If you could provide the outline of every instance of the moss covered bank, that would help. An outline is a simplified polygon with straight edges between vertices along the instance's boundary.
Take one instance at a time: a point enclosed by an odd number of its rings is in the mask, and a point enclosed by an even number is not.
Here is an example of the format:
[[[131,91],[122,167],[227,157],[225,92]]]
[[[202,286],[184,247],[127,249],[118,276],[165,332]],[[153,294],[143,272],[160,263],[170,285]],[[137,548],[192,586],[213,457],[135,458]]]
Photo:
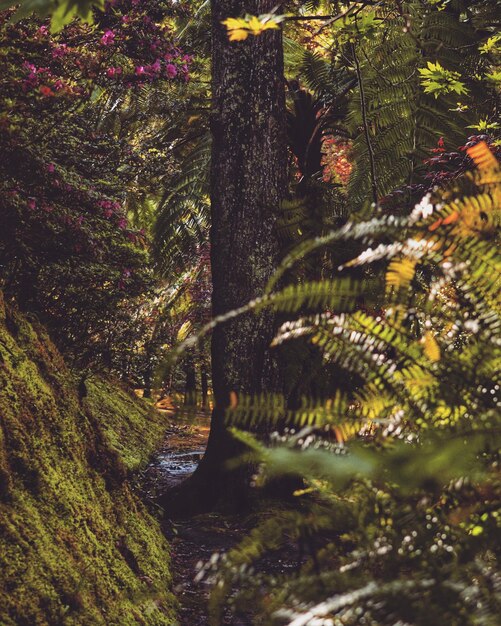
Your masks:
[[[144,462],[163,434],[162,418],[120,387],[98,380],[88,382],[88,396],[80,402],[74,380],[60,355],[43,332],[3,305],[0,292],[0,626],[71,625],[162,625],[174,623],[167,545],[156,520],[146,511],[126,478]]]

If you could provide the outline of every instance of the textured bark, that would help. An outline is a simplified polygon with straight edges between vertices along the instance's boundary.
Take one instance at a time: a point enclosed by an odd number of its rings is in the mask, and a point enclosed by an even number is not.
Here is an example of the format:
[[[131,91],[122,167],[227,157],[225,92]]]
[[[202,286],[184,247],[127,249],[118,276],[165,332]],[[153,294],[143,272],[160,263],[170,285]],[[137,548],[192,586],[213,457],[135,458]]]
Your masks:
[[[238,307],[261,294],[277,263],[279,250],[275,227],[279,204],[285,194],[287,183],[286,127],[282,40],[281,31],[268,31],[257,37],[252,36],[244,42],[230,42],[221,21],[227,17],[269,12],[276,4],[276,0],[212,0],[213,69],[212,74],[213,101],[211,125],[213,138],[211,178],[212,223],[211,228],[211,258],[213,282],[213,314],[218,315]],[[191,485],[204,484],[203,496],[214,501],[223,493],[226,498],[235,499],[244,494],[244,471],[228,473],[225,462],[240,451],[224,426],[224,411],[228,405],[230,392],[253,394],[276,387],[276,373],[269,352],[274,326],[273,315],[268,314],[244,316],[216,328],[212,338],[212,376],[215,404],[206,454],[191,481]]]

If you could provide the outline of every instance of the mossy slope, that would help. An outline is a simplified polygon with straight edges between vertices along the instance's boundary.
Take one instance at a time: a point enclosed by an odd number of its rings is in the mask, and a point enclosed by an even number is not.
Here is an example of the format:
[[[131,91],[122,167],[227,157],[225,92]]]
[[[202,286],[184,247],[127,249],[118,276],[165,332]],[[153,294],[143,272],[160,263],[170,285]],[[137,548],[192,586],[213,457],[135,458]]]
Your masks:
[[[163,432],[162,418],[122,389],[100,380],[88,383],[88,397],[80,403],[71,374],[57,351],[42,331],[34,328],[21,316],[4,308],[0,295],[0,626],[65,625],[162,625],[174,623],[167,545],[157,522],[145,509],[127,481],[128,474],[145,462]]]

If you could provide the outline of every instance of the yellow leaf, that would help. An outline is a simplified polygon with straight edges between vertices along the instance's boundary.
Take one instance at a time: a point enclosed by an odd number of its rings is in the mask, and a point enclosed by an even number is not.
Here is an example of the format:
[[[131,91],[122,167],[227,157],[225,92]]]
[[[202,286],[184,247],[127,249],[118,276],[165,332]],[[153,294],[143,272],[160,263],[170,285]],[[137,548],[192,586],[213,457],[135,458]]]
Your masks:
[[[278,16],[263,15],[261,16],[253,16],[247,15],[243,18],[228,18],[221,22],[227,27],[228,35],[230,41],[242,41],[248,38],[249,35],[259,36],[264,30],[279,29],[279,23],[282,18]]]
[[[226,26],[228,30],[237,29],[242,28],[242,24],[244,28],[245,26],[245,20],[243,19],[232,18],[230,17],[223,21],[222,20],[222,24]]]
[[[242,29],[232,29],[228,34],[229,40],[232,41],[242,41],[246,39],[249,35],[250,34],[248,30]]]
[[[257,16],[251,16],[246,25],[248,29],[252,32],[253,35],[257,35],[261,33],[264,25]]]
[[[186,339],[190,333],[192,329],[192,324],[189,320],[185,322],[184,322],[179,329],[177,335],[177,342],[182,341]]]
[[[440,348],[436,340],[431,332],[427,331],[423,337],[422,342],[424,346],[424,352],[431,362],[438,362],[441,357]]]

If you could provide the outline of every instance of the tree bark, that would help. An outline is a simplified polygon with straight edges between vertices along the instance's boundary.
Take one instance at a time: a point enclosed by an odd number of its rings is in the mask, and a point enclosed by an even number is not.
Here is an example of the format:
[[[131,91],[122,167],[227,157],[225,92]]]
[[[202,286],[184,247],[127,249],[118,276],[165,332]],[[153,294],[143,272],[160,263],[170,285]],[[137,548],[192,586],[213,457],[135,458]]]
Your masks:
[[[192,407],[196,406],[197,399],[196,397],[197,393],[196,384],[196,370],[194,355],[190,354],[186,357],[185,368],[185,383],[184,406]]]
[[[278,261],[280,248],[275,228],[279,205],[287,190],[287,167],[285,89],[281,30],[271,30],[242,42],[230,42],[221,21],[228,17],[240,17],[247,12],[256,15],[272,11],[277,0],[212,0],[212,95],[211,238],[211,259],[213,286],[212,306],[214,316],[235,309],[261,294]],[[277,372],[270,355],[269,346],[274,330],[274,316],[269,312],[258,315],[249,314],[217,327],[213,333],[211,350],[213,387],[215,404],[207,450],[197,470],[188,483],[187,488],[203,485],[198,491],[209,505],[217,502],[222,496],[237,508],[242,505],[246,495],[245,481],[248,471],[227,471],[226,462],[240,453],[242,449],[229,434],[224,419],[231,392],[251,395],[276,388]]]
[[[207,367],[205,363],[202,363],[201,370],[201,408],[203,412],[206,412],[208,405],[208,397],[209,385]]]

